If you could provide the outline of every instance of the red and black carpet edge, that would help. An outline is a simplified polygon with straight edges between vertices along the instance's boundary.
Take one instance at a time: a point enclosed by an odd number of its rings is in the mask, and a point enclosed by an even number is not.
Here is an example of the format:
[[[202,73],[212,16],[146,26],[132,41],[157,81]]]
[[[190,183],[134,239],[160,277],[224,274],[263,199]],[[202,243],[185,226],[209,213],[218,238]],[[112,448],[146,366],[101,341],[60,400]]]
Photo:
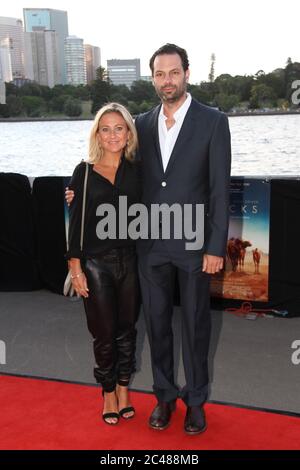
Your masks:
[[[211,403],[205,405],[208,428],[205,433],[195,436],[186,436],[183,430],[185,407],[180,400],[170,426],[167,430],[161,432],[152,430],[148,427],[148,418],[155,404],[155,396],[138,392],[131,392],[132,402],[136,409],[136,418],[128,421],[121,419],[117,426],[107,426],[101,418],[102,401],[99,388],[86,385],[0,375],[0,394],[1,412],[0,417],[0,450],[144,450],[285,450],[300,450],[300,421],[299,417]]]

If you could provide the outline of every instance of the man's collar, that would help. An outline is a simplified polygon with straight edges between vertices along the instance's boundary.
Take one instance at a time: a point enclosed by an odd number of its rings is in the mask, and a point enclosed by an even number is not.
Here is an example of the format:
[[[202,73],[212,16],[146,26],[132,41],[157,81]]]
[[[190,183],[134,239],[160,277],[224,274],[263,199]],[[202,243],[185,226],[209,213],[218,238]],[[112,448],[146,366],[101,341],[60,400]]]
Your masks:
[[[185,112],[186,112],[190,105],[192,100],[191,94],[187,92],[186,94],[186,98],[184,102],[182,104],[177,110],[174,114],[173,116],[175,120],[176,121],[181,114]],[[167,118],[164,113],[164,109],[163,104],[162,104],[159,115],[159,118],[162,119],[166,120]]]

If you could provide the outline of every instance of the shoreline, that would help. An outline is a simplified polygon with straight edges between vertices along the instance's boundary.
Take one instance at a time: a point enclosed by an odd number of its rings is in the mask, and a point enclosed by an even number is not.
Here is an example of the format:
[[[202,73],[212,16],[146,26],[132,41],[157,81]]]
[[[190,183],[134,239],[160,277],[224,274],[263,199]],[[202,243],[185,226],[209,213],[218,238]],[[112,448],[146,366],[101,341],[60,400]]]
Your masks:
[[[243,112],[239,112],[233,113],[234,112],[225,113],[226,115],[230,117],[241,116],[264,116],[283,115],[300,115],[300,108],[299,110],[289,111],[278,111],[274,110],[264,111]]]
[[[59,117],[40,117],[36,118],[24,117],[20,117],[0,118],[0,122],[46,122],[75,121],[93,121],[93,117],[88,118],[80,117],[72,117],[63,116]],[[273,110],[267,111],[241,112],[231,113],[233,112],[225,113],[228,117],[261,116],[287,115],[300,115],[300,109],[293,111],[271,111]]]
[[[52,122],[69,121],[93,121],[93,117],[89,118],[79,117],[70,118],[66,116],[61,116],[63,117],[41,117],[37,118],[23,117],[24,118],[20,117],[12,118],[14,117],[6,118],[0,118],[0,122],[44,122],[49,122],[54,121]]]

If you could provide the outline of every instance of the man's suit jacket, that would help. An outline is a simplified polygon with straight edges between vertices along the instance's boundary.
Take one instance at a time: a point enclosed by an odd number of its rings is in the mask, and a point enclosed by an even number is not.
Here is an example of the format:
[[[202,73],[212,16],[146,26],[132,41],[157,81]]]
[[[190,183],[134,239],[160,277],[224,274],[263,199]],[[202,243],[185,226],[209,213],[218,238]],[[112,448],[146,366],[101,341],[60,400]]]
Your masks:
[[[202,104],[193,99],[183,123],[165,172],[163,168],[158,135],[158,118],[161,105],[137,117],[135,122],[138,134],[139,144],[139,157],[141,161],[143,188],[142,202],[148,207],[152,204],[159,204],[166,203],[170,205],[175,203],[184,204],[205,204],[205,243],[201,252],[222,257],[225,253],[228,228],[228,216],[231,155],[230,135],[227,116],[222,113]],[[185,239],[180,240],[170,239],[165,242],[170,250],[178,252],[185,249]],[[153,244],[153,240],[140,240],[137,247],[140,253],[147,252]]]

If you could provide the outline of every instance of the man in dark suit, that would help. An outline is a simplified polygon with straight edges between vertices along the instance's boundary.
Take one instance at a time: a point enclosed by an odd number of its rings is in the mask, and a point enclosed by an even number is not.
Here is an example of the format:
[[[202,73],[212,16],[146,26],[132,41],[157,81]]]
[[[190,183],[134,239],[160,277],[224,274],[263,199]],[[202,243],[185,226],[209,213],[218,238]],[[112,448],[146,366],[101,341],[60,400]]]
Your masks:
[[[189,77],[189,61],[185,50],[173,44],[166,44],[153,54],[150,63],[154,87],[161,100],[161,105],[136,118],[143,178],[143,203],[150,209],[152,204],[167,204],[170,208],[174,203],[184,208],[186,204],[191,205],[195,216],[196,206],[202,204],[204,208],[204,244],[202,248],[186,249],[186,237],[179,239],[174,236],[175,226],[169,239],[164,239],[160,230],[158,239],[147,239],[138,241],[139,268],[144,310],[150,345],[154,383],[153,388],[158,402],[149,420],[150,428],[161,430],[168,428],[179,392],[174,380],[172,319],[174,282],[176,274],[179,282],[182,316],[182,340],[183,360],[186,382],[180,394],[187,407],[183,430],[188,434],[197,434],[207,429],[203,406],[207,398],[208,386],[208,354],[210,334],[210,276],[222,269],[227,237],[231,151],[228,118],[222,113],[199,103],[187,93],[187,84]]]

